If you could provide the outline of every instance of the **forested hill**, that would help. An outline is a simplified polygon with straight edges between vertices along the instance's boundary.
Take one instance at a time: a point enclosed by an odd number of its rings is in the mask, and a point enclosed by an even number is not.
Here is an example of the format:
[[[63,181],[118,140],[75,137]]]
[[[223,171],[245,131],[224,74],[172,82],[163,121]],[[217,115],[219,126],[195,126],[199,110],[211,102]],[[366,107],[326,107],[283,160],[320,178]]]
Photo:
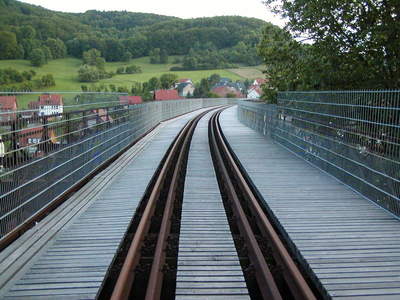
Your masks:
[[[56,44],[61,50],[52,54],[53,58],[57,58],[63,55],[70,55],[76,57],[81,57],[83,52],[93,48],[100,50],[104,58],[108,61],[118,61],[127,56],[136,57],[147,56],[153,49],[158,48],[170,55],[183,55],[188,54],[193,45],[207,45],[207,49],[217,50],[234,47],[238,45],[243,49],[244,45],[249,49],[253,49],[260,40],[262,29],[267,23],[258,19],[233,16],[187,19],[143,13],[137,13],[122,11],[102,12],[93,10],[78,14],[57,12],[13,0],[0,0],[0,59],[11,59],[20,58],[29,59],[33,49],[41,48],[46,52],[46,47],[53,51]]]

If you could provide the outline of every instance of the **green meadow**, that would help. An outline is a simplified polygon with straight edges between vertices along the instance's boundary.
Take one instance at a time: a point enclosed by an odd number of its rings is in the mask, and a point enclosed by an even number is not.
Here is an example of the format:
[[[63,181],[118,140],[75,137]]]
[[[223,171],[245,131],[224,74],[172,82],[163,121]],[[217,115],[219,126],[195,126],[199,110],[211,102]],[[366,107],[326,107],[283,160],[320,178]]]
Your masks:
[[[129,62],[118,62],[106,63],[106,70],[115,72],[118,67],[134,64],[142,67],[142,73],[136,74],[130,74],[116,75],[109,79],[101,80],[95,84],[113,84],[117,86],[125,86],[129,88],[133,82],[144,82],[153,77],[158,77],[164,73],[172,73],[177,74],[179,78],[191,78],[194,82],[198,82],[203,78],[208,77],[212,74],[217,73],[222,77],[227,77],[233,80],[242,80],[246,78],[236,73],[222,69],[194,71],[169,71],[170,68],[177,65],[172,63],[166,64],[150,64],[148,57],[133,59]],[[91,85],[91,83],[82,83],[77,80],[77,71],[82,62],[80,59],[72,58],[50,60],[49,63],[40,67],[35,67],[31,66],[29,61],[25,60],[0,60],[0,68],[5,68],[10,67],[21,71],[34,69],[38,76],[52,73],[57,85],[54,87],[44,89],[47,91],[81,91],[81,85]],[[170,61],[173,61],[173,57],[170,57]],[[43,89],[37,91],[45,91]]]

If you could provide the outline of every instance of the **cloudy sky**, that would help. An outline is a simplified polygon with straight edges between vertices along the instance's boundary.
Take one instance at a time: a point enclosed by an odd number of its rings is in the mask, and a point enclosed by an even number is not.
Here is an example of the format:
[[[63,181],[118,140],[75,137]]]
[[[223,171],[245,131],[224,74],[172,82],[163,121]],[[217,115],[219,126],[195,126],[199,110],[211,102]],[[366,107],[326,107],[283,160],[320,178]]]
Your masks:
[[[249,17],[253,17],[261,19],[282,27],[284,23],[279,17],[273,15],[261,2],[261,0],[245,0],[241,1],[223,0],[155,0],[113,0],[109,1],[89,0],[70,0],[66,1],[54,0],[24,0],[23,2],[39,5],[46,8],[59,11],[70,12],[83,12],[90,9],[103,10],[125,10],[133,12],[143,12],[174,16],[185,18],[191,18],[208,16],[231,15],[237,15]]]

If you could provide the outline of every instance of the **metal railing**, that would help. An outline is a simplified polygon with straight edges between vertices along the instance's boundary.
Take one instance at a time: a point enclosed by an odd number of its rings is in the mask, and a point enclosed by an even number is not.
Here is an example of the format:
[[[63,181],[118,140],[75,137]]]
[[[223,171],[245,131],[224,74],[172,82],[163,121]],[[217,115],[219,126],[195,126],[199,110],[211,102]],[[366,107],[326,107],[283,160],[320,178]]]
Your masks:
[[[235,103],[235,99],[192,99],[164,101],[153,101],[142,104],[130,105],[120,102],[118,94],[71,94],[64,102],[62,110],[53,102],[49,102],[50,107],[31,104],[29,109],[19,110],[6,109],[0,110],[0,239],[29,219],[94,171],[102,164],[123,150],[135,140],[162,121],[200,108]],[[18,95],[18,102],[26,101],[29,94]]]
[[[365,196],[399,217],[400,214],[400,91],[351,91],[349,92],[283,92],[278,94],[278,102],[277,106],[265,104],[240,101],[239,117],[242,122],[265,134],[262,128],[269,128],[267,133],[277,142],[326,171]]]

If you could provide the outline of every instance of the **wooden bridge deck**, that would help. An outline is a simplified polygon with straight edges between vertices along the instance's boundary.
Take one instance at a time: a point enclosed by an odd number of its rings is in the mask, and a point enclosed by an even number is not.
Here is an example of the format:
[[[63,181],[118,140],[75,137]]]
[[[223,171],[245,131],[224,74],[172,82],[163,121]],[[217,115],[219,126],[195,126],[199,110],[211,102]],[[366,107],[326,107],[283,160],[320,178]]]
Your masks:
[[[119,159],[108,168],[99,174],[75,195],[36,226],[22,236],[0,254],[0,269],[2,273],[0,283],[0,299],[95,299],[128,226],[135,212],[136,208],[161,160],[175,137],[187,121],[204,110],[202,109],[167,122],[130,149]]]
[[[333,299],[400,299],[400,221],[370,201],[364,198],[329,175],[296,156],[278,144],[240,123],[237,118],[237,107],[232,107],[221,114],[221,125],[224,133],[233,150],[279,224],[284,234],[291,239],[292,245],[298,253],[299,258],[312,273],[322,289]]]
[[[193,136],[189,153],[182,208],[180,233],[176,290],[176,300],[217,300],[222,299],[239,300],[250,300],[249,295],[228,222],[221,196],[211,156],[208,138],[208,123],[211,113],[207,113],[199,122]]]

